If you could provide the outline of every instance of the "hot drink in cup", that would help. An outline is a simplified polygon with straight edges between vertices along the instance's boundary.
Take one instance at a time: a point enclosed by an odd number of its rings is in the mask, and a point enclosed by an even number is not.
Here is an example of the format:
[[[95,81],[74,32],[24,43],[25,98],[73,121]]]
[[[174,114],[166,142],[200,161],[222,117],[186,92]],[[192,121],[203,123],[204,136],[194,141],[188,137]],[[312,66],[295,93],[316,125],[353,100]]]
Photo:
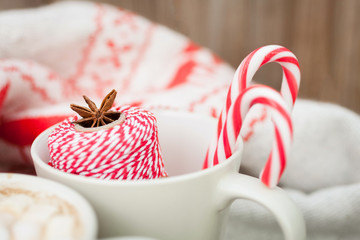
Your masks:
[[[2,173],[0,177],[0,239],[5,240],[42,240],[71,239],[75,240],[79,239],[86,240],[94,239],[97,233],[96,218],[94,213],[88,202],[77,193],[70,189],[57,183],[48,180],[26,175]]]

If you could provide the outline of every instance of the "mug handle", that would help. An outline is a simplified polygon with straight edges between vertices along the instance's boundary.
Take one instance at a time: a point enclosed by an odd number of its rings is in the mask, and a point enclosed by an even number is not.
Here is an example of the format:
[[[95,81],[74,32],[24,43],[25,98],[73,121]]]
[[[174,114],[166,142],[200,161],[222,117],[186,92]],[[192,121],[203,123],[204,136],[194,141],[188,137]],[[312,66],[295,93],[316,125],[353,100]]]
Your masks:
[[[219,201],[218,209],[221,210],[228,206],[236,199],[247,199],[258,203],[265,207],[272,212],[278,222],[279,223],[286,240],[306,240],[306,231],[304,219],[302,214],[293,201],[288,196],[285,191],[278,187],[273,188],[271,189],[267,187],[256,178],[234,172],[231,172],[222,178],[218,186],[219,190],[222,194],[217,194],[223,199],[218,199]]]

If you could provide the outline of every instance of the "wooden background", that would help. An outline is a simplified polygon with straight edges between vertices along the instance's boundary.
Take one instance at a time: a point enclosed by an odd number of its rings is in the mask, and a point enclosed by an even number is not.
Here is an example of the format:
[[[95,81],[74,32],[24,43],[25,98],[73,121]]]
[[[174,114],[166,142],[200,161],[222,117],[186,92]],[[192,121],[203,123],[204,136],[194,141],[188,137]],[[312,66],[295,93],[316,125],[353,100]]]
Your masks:
[[[263,45],[278,44],[285,46],[295,53],[299,60],[302,73],[302,80],[300,90],[300,97],[325,101],[334,102],[360,113],[360,0],[215,0],[104,0],[98,1],[117,5],[134,11],[154,21],[165,25],[188,36],[197,43],[212,49],[215,53],[236,68],[243,58],[254,49]],[[256,74],[255,78],[274,87],[279,88],[281,76],[280,67],[276,64],[268,64]],[[0,9],[7,9],[33,7],[51,3],[57,0],[0,0]]]

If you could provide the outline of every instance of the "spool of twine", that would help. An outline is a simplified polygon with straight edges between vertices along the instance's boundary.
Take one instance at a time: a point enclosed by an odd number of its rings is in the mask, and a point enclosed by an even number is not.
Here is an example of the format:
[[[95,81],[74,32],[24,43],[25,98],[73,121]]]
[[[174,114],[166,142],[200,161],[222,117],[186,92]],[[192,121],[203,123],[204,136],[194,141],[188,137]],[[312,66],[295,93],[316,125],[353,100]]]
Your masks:
[[[161,154],[158,136],[158,132],[156,118],[151,112],[134,107],[117,107],[110,110],[119,111],[122,113],[119,119],[111,123],[104,126],[92,128],[87,128],[71,123],[77,120],[77,116],[71,117],[59,124],[49,136],[48,141],[48,145],[51,159],[49,165],[59,170],[69,173],[90,177],[105,179],[133,180],[148,179],[152,179],[167,176]]]

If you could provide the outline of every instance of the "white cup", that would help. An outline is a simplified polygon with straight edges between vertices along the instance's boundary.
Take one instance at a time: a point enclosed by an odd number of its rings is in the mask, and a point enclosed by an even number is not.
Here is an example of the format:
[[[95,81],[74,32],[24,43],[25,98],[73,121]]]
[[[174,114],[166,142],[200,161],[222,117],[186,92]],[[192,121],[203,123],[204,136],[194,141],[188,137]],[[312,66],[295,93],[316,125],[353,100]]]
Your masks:
[[[23,174],[4,173],[0,173],[0,193],[1,197],[0,204],[1,208],[0,213],[2,217],[0,223],[1,233],[0,239],[54,239],[61,239],[86,240],[92,240],[96,238],[98,226],[95,212],[86,199],[78,193],[72,189],[59,183],[42,178]],[[59,222],[67,226],[57,226]]]
[[[227,216],[228,208],[232,201],[238,198],[252,200],[268,208],[275,216],[280,225],[287,240],[305,240],[305,224],[301,213],[281,188],[270,189],[261,183],[259,179],[244,175],[238,173],[242,150],[242,141],[239,141],[238,149],[230,158],[214,167],[205,170],[201,170],[206,151],[213,133],[216,128],[216,120],[212,118],[188,113],[163,111],[155,114],[158,121],[159,137],[166,169],[170,177],[152,180],[136,181],[125,181],[101,180],[65,173],[48,166],[49,154],[47,146],[47,140],[49,133],[55,128],[50,128],[37,137],[32,146],[31,151],[37,175],[63,183],[75,189],[86,197],[94,207],[99,220],[99,232],[101,237],[124,236],[134,235],[139,236],[146,236],[163,240],[212,240],[219,239],[222,231],[224,221]]]

